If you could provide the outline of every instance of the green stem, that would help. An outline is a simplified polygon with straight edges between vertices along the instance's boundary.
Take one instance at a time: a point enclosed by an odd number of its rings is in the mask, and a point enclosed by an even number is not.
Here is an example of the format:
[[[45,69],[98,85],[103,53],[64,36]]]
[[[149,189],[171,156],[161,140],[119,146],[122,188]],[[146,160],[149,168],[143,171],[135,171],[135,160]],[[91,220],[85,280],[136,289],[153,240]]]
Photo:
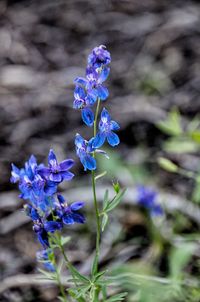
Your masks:
[[[96,237],[96,249],[95,256],[93,264],[92,273],[93,277],[98,271],[98,264],[99,254],[100,242],[101,228],[99,211],[98,206],[96,194],[96,186],[95,175],[95,171],[93,170],[91,171],[92,175],[92,186],[93,194],[94,204],[96,219],[97,230]],[[98,99],[98,101],[95,115],[94,126],[94,137],[96,136],[97,130],[97,122],[99,110],[100,104],[100,99]],[[93,157],[95,158],[95,153],[93,153]]]

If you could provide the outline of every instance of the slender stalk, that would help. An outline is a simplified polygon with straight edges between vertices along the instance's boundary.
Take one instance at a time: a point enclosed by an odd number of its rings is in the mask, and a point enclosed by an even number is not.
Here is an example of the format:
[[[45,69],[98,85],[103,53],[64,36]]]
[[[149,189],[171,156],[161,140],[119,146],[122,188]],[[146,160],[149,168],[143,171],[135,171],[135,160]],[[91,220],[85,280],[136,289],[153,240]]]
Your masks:
[[[92,273],[93,275],[97,273],[98,271],[98,264],[99,254],[100,242],[101,228],[99,211],[98,206],[96,194],[96,186],[95,175],[95,171],[93,170],[91,171],[92,175],[92,186],[93,194],[94,204],[96,219],[97,230],[96,237],[96,249],[95,256],[93,264]],[[97,122],[99,110],[100,104],[100,99],[98,99],[95,116],[94,125],[94,137],[96,136],[97,130]],[[93,153],[93,157],[95,158],[95,153]]]

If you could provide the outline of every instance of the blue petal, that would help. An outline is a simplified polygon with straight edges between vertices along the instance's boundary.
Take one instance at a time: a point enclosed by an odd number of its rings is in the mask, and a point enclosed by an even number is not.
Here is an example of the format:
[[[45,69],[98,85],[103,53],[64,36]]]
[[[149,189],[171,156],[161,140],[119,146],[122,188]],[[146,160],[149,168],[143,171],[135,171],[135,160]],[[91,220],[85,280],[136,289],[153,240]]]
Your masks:
[[[10,183],[15,183],[20,180],[20,171],[12,162],[11,166],[12,168],[10,181],[12,182]]]
[[[75,202],[70,205],[70,207],[72,211],[76,211],[82,208],[83,207],[85,203],[80,201],[81,202]]]
[[[82,77],[77,77],[74,81],[75,84],[80,85],[85,87],[86,86],[88,81],[86,81],[88,80]]]
[[[49,196],[54,195],[52,194],[56,193],[57,189],[57,184],[55,182],[47,181],[45,186],[44,188],[44,192]]]
[[[74,174],[68,171],[64,171],[66,172],[61,172],[62,180],[69,181],[74,177]]]
[[[114,130],[115,131],[120,129],[120,127],[118,123],[112,120],[111,123],[111,130]]]
[[[47,232],[51,232],[52,233],[56,231],[57,230],[63,229],[61,228],[63,227],[61,222],[51,221],[49,221],[44,223],[44,227]]]
[[[114,147],[115,146],[119,144],[120,142],[118,135],[111,131],[112,132],[109,132],[107,136],[107,140],[110,145]]]
[[[94,119],[94,115],[91,109],[89,108],[84,108],[82,111],[82,118],[85,124],[90,127],[93,125]]]
[[[90,155],[85,155],[84,157],[80,158],[83,165],[86,171],[87,169],[90,170],[95,170],[96,168],[96,160]]]
[[[99,132],[95,137],[93,141],[93,145],[92,143],[93,148],[95,148],[95,149],[100,147],[104,144],[105,140],[105,136],[106,137],[104,132]]]
[[[74,222],[82,224],[85,223],[85,218],[82,214],[78,213],[74,213],[72,214]]]
[[[76,86],[74,91],[74,95],[75,99],[84,99],[86,97],[86,93],[84,89],[81,87],[80,86]]]
[[[90,91],[89,89],[88,94],[86,98],[86,103],[91,106],[96,102],[98,96],[96,90],[94,89],[91,90]]]
[[[100,85],[96,88],[98,95],[98,97],[103,101],[107,99],[109,95],[108,89],[105,87],[101,85]]]
[[[50,174],[50,168],[44,167],[38,169],[38,174],[42,177],[48,179]]]
[[[103,108],[102,112],[101,113],[101,119],[103,123],[106,123],[111,121],[111,118],[109,112],[105,109],[107,108]]]
[[[49,180],[53,182],[59,183],[62,182],[62,177],[61,173],[50,173]]]
[[[65,171],[71,168],[74,164],[74,160],[70,159],[69,159],[62,161],[59,165],[60,171]]]
[[[105,69],[104,67],[101,73],[100,74],[98,82],[99,80],[99,83],[103,83],[108,77],[110,70],[110,68],[109,67],[105,67]]]
[[[37,236],[40,243],[45,247],[49,247],[48,236],[47,232],[44,230],[40,230],[42,231],[37,232]]]
[[[48,160],[49,164],[53,166],[57,164],[57,159],[55,154],[53,150],[52,149],[49,151]]]
[[[60,194],[58,194],[57,197],[60,203],[63,204],[65,203],[65,201],[64,197]]]
[[[75,137],[75,144],[78,148],[82,148],[83,144],[84,146],[85,141],[81,135],[77,133]]]
[[[63,215],[63,218],[62,219],[64,224],[74,224],[74,218],[73,220],[72,214],[66,213],[68,214]]]

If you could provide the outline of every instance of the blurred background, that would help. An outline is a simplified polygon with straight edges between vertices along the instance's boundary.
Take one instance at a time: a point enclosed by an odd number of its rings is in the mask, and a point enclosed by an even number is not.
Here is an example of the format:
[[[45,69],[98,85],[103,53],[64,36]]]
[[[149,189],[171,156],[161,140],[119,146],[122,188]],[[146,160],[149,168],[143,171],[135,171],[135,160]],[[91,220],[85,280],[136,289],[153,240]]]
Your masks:
[[[46,161],[49,149],[54,149],[59,159],[72,158],[76,161],[74,172],[77,176],[72,182],[62,185],[61,189],[69,201],[80,199],[88,201],[85,211],[89,222],[83,227],[73,227],[65,231],[73,237],[68,246],[70,258],[83,272],[88,272],[92,253],[94,248],[94,231],[95,227],[91,211],[90,175],[83,173],[83,169],[75,155],[74,146],[74,137],[77,132],[89,139],[91,134],[81,121],[80,113],[72,108],[73,99],[74,77],[84,76],[87,57],[94,47],[101,44],[106,45],[112,56],[111,71],[108,82],[110,96],[105,105],[111,110],[113,119],[119,122],[121,129],[119,133],[121,143],[118,148],[107,150],[110,160],[99,158],[100,171],[108,170],[107,176],[99,182],[98,194],[101,201],[105,188],[112,186],[111,178],[118,179],[122,187],[129,187],[128,192],[121,205],[112,215],[109,225],[102,238],[101,266],[116,267],[116,274],[120,271],[128,271],[132,274],[128,281],[117,288],[129,291],[128,301],[154,302],[159,301],[200,301],[200,293],[197,282],[200,270],[199,254],[200,196],[199,182],[200,164],[199,152],[200,142],[199,120],[200,100],[200,1],[176,0],[172,1],[156,0],[48,0],[34,1],[0,0],[0,187],[0,276],[2,280],[0,287],[0,302],[38,301],[56,301],[57,290],[55,286],[43,283],[42,287],[34,283],[34,274],[38,274],[35,254],[39,247],[28,218],[21,212],[22,202],[18,197],[17,187],[9,183],[11,161],[21,168],[31,154],[35,155],[39,162]],[[148,186],[158,193],[158,200],[163,206],[166,215],[149,224],[147,215],[137,205],[137,184]],[[180,167],[180,173],[171,173],[162,169],[157,162],[160,157],[168,158]],[[173,280],[187,280],[182,283],[169,283]],[[187,286],[191,280],[192,286]]]

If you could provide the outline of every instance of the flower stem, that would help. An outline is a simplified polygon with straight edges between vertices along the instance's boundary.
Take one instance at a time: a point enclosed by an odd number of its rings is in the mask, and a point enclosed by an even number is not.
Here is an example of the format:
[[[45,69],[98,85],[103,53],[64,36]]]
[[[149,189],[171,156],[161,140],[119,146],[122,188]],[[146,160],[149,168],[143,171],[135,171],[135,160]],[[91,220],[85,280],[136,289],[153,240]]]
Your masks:
[[[96,248],[95,257],[93,262],[92,273],[93,277],[98,271],[98,263],[99,255],[100,241],[101,229],[100,218],[97,200],[96,193],[96,185],[95,176],[95,172],[96,171],[92,170],[92,184],[93,194],[94,204],[96,219],[97,230],[96,237]],[[97,122],[100,104],[100,99],[98,99],[95,116],[94,125],[94,137],[96,136],[97,130]],[[95,153],[93,153],[93,157],[95,158]]]

